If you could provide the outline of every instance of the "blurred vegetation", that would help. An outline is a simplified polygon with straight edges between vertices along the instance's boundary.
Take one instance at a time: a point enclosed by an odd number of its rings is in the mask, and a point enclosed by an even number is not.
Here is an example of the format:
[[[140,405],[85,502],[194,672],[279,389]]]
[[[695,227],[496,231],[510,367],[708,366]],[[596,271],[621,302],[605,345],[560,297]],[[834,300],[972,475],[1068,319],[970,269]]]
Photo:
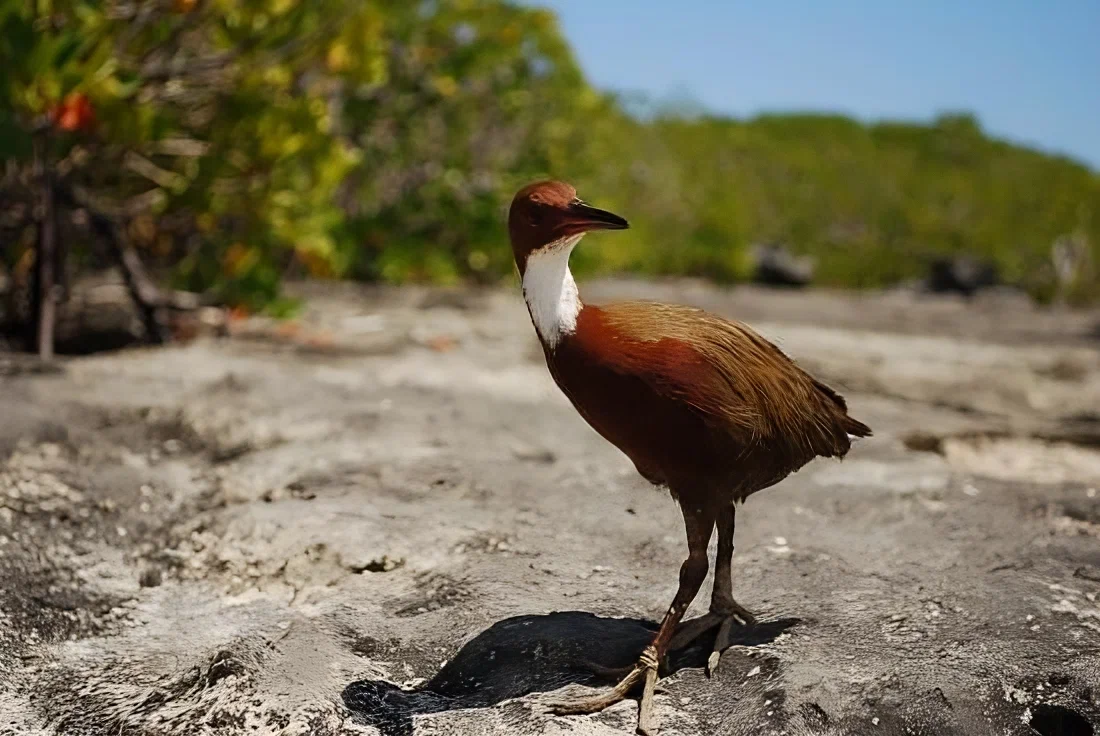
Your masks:
[[[973,116],[945,114],[929,125],[890,122],[868,125],[834,115],[767,115],[744,121],[705,116],[688,119],[673,112],[643,122],[617,121],[610,150],[629,150],[628,166],[610,167],[597,177],[596,191],[613,193],[636,225],[634,240],[603,238],[599,267],[634,268],[653,273],[691,273],[729,280],[747,277],[749,244],[782,243],[795,252],[816,257],[818,283],[850,287],[877,287],[923,276],[934,258],[962,254],[995,262],[1006,282],[1019,284],[1041,299],[1053,296],[1058,280],[1051,256],[1055,242],[1074,242],[1084,250],[1075,274],[1061,277],[1067,297],[1079,299],[1100,297],[1100,274],[1091,265],[1100,262],[1100,176],[1079,163],[994,140],[984,134]]]
[[[588,200],[626,215],[633,230],[578,251],[578,268],[587,274],[628,270],[652,274],[692,274],[732,282],[749,277],[753,243],[780,243],[817,259],[820,283],[858,288],[884,285],[921,275],[936,254],[968,253],[995,261],[1007,279],[1046,299],[1060,287],[1051,245],[1072,238],[1100,264],[1100,176],[1078,163],[993,140],[967,115],[945,115],[929,125],[894,123],[866,125],[835,116],[775,115],[741,121],[660,108],[642,111],[587,85],[551,12],[494,0],[0,0],[0,240],[2,261],[16,273],[34,247],[40,212],[37,161],[117,224],[129,243],[179,287],[206,292],[249,309],[280,309],[279,282],[289,275],[434,282],[493,281],[513,272],[503,221],[513,191],[533,177],[553,176],[573,181]],[[87,220],[70,211],[58,226],[81,263],[95,262]],[[1100,297],[1100,272],[1087,264],[1061,279],[1063,293],[1078,301]]]

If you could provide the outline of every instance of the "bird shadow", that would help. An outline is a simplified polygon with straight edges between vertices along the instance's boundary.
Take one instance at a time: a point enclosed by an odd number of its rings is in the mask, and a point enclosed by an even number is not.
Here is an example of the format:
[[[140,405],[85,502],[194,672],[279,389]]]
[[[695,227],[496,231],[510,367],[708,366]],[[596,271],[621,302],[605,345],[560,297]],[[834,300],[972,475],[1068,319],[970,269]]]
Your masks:
[[[360,680],[347,685],[342,693],[343,702],[358,722],[378,728],[384,736],[412,736],[412,716],[453,710],[486,707],[536,692],[548,692],[570,684],[593,686],[612,685],[628,672],[657,632],[657,623],[640,619],[606,618],[582,611],[566,611],[540,615],[525,615],[504,619],[487,628],[463,646],[429,681],[414,689],[405,689],[384,680]],[[681,649],[670,652],[659,673],[663,677],[685,668],[703,668],[714,645],[714,630]],[[757,646],[771,642],[800,621],[794,617],[762,622],[737,630],[731,645]]]

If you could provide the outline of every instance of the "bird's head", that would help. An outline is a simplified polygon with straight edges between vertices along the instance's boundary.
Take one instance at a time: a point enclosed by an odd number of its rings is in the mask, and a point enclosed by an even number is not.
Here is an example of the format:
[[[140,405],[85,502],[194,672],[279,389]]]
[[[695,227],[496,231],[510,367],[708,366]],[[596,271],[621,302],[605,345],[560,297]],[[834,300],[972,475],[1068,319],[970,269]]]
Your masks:
[[[550,180],[531,183],[519,190],[512,201],[508,221],[509,234],[516,262],[521,274],[525,271],[529,255],[563,247],[572,247],[583,234],[591,230],[629,228],[628,222],[623,218],[610,212],[593,207],[578,198],[575,189],[568,183]]]

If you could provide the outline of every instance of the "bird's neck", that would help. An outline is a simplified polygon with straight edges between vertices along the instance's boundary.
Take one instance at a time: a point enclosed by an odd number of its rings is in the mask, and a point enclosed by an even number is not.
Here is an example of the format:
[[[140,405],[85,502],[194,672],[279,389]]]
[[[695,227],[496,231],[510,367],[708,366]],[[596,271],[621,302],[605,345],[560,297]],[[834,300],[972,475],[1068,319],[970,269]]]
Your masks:
[[[576,283],[569,269],[569,259],[572,251],[584,234],[577,234],[563,239],[530,254],[527,258],[522,284],[524,297],[536,331],[547,348],[553,350],[565,336],[573,334],[576,330],[578,316],[583,306]]]

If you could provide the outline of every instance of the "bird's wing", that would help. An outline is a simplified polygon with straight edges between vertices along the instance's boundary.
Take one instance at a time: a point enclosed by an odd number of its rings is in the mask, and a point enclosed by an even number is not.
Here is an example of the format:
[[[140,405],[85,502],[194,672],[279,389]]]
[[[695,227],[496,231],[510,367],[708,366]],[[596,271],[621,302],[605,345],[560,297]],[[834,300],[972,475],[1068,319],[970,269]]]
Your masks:
[[[597,307],[588,318],[600,323],[585,332],[590,338],[600,340],[599,355],[608,368],[640,377],[655,393],[691,405],[711,425],[738,436],[739,440],[798,445],[810,453],[829,456],[846,453],[850,445],[849,435],[866,436],[871,430],[848,416],[845,401],[839,394],[804,371],[776,346],[742,323],[728,320],[695,308],[649,302],[627,302]]]

